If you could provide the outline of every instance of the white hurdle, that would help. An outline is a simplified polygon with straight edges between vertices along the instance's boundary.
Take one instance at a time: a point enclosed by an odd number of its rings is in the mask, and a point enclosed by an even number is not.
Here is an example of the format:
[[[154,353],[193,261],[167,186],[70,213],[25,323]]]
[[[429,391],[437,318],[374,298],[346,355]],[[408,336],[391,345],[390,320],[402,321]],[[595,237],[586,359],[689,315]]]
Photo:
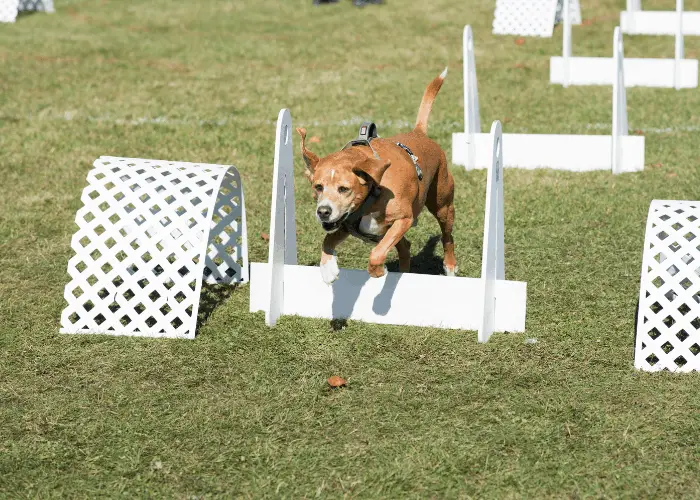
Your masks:
[[[619,44],[619,57],[622,57],[626,87],[654,87],[679,89],[684,88],[696,88],[698,84],[698,60],[684,58],[684,42],[682,29],[683,15],[683,0],[677,0],[675,43],[675,54],[673,59],[645,58],[624,58],[622,44],[622,38],[617,27],[614,37],[615,45]],[[616,67],[615,56],[618,52],[615,48],[613,52],[613,58],[601,57],[572,57],[571,23],[567,14],[564,14],[562,57],[550,57],[550,82],[568,87],[570,85],[612,85],[616,77]],[[565,2],[564,9],[569,7]]]
[[[526,306],[526,282],[505,281],[503,243],[504,239],[503,220],[502,138],[500,122],[493,122],[489,146],[491,163],[487,179],[485,220],[481,278],[452,277],[390,272],[379,278],[371,278],[366,270],[340,269],[339,279],[330,286],[323,281],[319,267],[297,265],[296,257],[293,155],[291,136],[291,116],[288,110],[282,110],[278,116],[273,181],[272,206],[268,263],[251,263],[250,312],[265,311],[266,324],[273,327],[281,315],[329,319],[347,319],[374,323],[469,330],[478,330],[478,342],[486,342],[493,332],[523,332],[525,328]]]
[[[626,0],[626,10],[620,13],[620,23],[623,33],[633,35],[675,35],[680,26],[681,35],[700,36],[700,12],[695,11],[689,12],[683,10],[682,3],[679,10],[678,1],[676,11],[642,11],[641,0]]]
[[[567,6],[571,21],[575,24],[581,24],[581,16],[579,0],[496,0],[496,6],[494,11],[493,34],[500,35],[507,35],[552,37],[554,25],[561,20],[561,16],[566,14],[558,11],[562,4],[572,4]]]
[[[503,134],[504,148],[504,166],[530,169],[539,168],[549,168],[573,171],[611,170],[614,174],[644,170],[644,136],[628,136],[627,111],[623,64],[623,51],[621,34],[616,29],[615,36],[614,68],[613,93],[612,120],[612,135],[519,134],[513,133]],[[478,95],[473,36],[470,26],[464,28],[464,85],[465,133],[454,133],[452,140],[452,163],[470,169],[488,167],[491,163],[490,136],[480,131]]]

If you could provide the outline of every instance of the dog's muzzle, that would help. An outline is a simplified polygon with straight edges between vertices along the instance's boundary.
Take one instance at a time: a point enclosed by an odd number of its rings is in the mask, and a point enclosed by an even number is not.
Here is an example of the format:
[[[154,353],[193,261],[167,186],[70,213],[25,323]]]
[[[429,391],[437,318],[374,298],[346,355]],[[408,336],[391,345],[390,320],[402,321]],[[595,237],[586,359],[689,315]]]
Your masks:
[[[322,227],[327,233],[331,233],[336,231],[348,217],[348,212],[341,217],[335,221],[331,222],[326,222],[320,221]]]

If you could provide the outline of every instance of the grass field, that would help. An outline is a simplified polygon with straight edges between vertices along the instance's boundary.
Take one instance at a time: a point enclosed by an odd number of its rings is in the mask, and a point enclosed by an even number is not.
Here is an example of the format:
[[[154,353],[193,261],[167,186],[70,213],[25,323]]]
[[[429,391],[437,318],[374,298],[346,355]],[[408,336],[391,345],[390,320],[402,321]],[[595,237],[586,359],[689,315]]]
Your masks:
[[[497,334],[485,345],[476,344],[476,332],[380,326],[353,322],[335,332],[326,321],[284,317],[275,329],[266,328],[262,314],[248,314],[248,289],[209,289],[196,341],[58,335],[74,217],[91,163],[102,154],[237,165],[245,182],[251,261],[265,261],[268,249],[260,234],[268,231],[275,118],[280,108],[290,107],[295,121],[321,140],[312,149],[328,155],[354,136],[360,120],[374,119],[386,136],[412,127],[424,86],[448,64],[451,70],[434,107],[429,131],[450,156],[451,133],[462,129],[461,33],[465,23],[474,26],[483,131],[499,118],[506,132],[611,133],[611,87],[561,87],[548,85],[549,56],[561,53],[561,27],[551,39],[494,37],[490,33],[494,0],[389,0],[386,6],[355,9],[345,0],[340,5],[312,8],[310,0],[220,1],[56,0],[58,13],[20,16],[17,23],[0,28],[0,498],[139,497],[168,498],[267,497],[700,498],[700,380],[696,375],[646,374],[633,370],[634,311],[637,298],[646,212],[652,199],[697,199],[699,182],[700,94],[697,90],[628,89],[629,126],[646,134],[646,167],[643,173],[621,175],[508,170],[505,174],[506,278],[528,282],[527,334]],[[461,276],[479,276],[486,173],[456,169],[456,249]],[[583,1],[584,24],[573,29],[575,55],[612,55],[612,34],[623,0]],[[312,197],[296,156],[300,264],[316,264],[323,232],[314,220]],[[441,248],[434,249],[438,225],[427,213],[410,233],[416,272],[440,273]],[[673,57],[672,37],[625,37],[626,56]],[[365,269],[370,247],[353,240],[340,249],[340,265]],[[329,391],[325,378],[338,374],[350,382],[346,389]],[[687,37],[686,57],[700,57],[700,38]],[[673,8],[673,1],[645,1],[645,8]],[[700,10],[700,0],[686,1],[686,10]]]

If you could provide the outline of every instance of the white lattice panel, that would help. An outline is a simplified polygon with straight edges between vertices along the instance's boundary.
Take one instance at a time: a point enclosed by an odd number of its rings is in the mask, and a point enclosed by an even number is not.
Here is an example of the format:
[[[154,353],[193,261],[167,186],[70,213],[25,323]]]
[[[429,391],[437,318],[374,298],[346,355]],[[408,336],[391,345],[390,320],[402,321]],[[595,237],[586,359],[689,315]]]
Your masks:
[[[0,0],[0,22],[9,23],[15,22],[18,11],[19,0]]]
[[[654,200],[651,204],[648,216],[643,255],[635,352],[635,367],[647,371],[666,370],[684,372],[700,370],[700,202],[688,201],[666,201]]]
[[[79,228],[72,238],[73,257],[69,260],[68,270],[71,280],[65,287],[64,296],[68,304],[61,317],[61,333],[96,333],[158,337],[194,338],[203,276],[210,283],[247,282],[248,276],[246,223],[242,183],[238,171],[231,166],[110,157],[100,157],[88,175],[88,185],[80,197],[84,205],[77,213],[76,222]]]
[[[53,0],[19,0],[18,11],[38,11],[47,12],[51,13],[55,11],[54,9]]]
[[[496,0],[496,6],[494,14],[493,34],[528,36],[551,37],[555,23],[561,21],[561,12],[564,0]],[[569,0],[572,24],[580,24],[581,20],[580,8],[578,0]]]

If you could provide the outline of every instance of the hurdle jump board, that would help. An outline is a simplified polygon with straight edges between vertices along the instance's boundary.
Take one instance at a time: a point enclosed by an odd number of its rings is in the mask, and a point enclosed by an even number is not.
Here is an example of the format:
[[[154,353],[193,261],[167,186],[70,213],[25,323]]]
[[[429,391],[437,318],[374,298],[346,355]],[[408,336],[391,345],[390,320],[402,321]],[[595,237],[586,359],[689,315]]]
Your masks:
[[[683,372],[700,371],[700,248],[698,244],[700,233],[700,202],[694,201],[653,200],[650,205],[645,235],[640,283],[639,308],[637,317],[635,351],[635,368],[647,371],[665,370]]]
[[[550,57],[550,82],[568,87],[570,85],[612,85],[617,77],[616,70],[616,57],[623,59],[624,82],[626,87],[692,88],[698,87],[698,60],[684,58],[684,42],[681,28],[682,0],[677,0],[678,12],[676,19],[675,55],[673,59],[635,58],[624,58],[622,37],[617,27],[614,37],[613,57],[572,57],[571,22],[564,21],[562,57]]]
[[[339,279],[329,286],[323,280],[318,266],[297,266],[294,215],[294,183],[292,143],[290,135],[292,123],[290,112],[282,109],[278,118],[273,181],[272,208],[268,263],[251,263],[250,312],[265,311],[267,324],[273,327],[281,315],[291,315],[328,319],[346,319],[383,324],[477,330],[479,342],[486,342],[494,331],[523,332],[525,327],[526,303],[526,282],[505,281],[503,245],[503,194],[501,133],[500,123],[495,122],[492,128],[492,167],[488,172],[484,240],[481,279],[387,272],[382,278],[371,278],[366,270],[340,269]]]
[[[570,20],[575,24],[581,24],[579,0],[496,0],[493,25],[493,34],[502,35],[534,36],[541,37],[552,37],[554,25],[562,20],[563,12],[562,4],[569,3]]]
[[[674,11],[643,11],[641,7],[641,0],[627,0],[626,5],[626,10],[620,13],[620,25],[623,33],[633,35],[672,35],[676,34],[679,26],[678,13],[678,8]],[[700,12],[694,11],[690,12],[682,10],[681,15],[681,32],[684,35],[695,36],[700,36]]]
[[[194,338],[203,277],[209,283],[244,283],[248,281],[248,257],[245,208],[241,178],[235,167],[229,166],[102,156],[94,162],[94,167],[87,175],[88,184],[80,197],[84,204],[75,215],[78,229],[70,241],[75,254],[68,262],[68,273],[72,280],[65,286],[64,297],[68,304],[61,316],[61,333],[85,333],[155,337]]]
[[[503,133],[504,166],[529,169],[546,168],[574,171],[610,170],[614,173],[639,171],[644,169],[644,137],[628,135],[627,111],[621,48],[615,53],[617,79],[613,80],[612,135],[518,134]],[[463,35],[464,53],[464,133],[454,133],[452,139],[452,163],[469,169],[490,167],[490,134],[480,133],[480,123],[477,80],[472,29],[466,25]],[[616,40],[622,37],[616,31]]]

